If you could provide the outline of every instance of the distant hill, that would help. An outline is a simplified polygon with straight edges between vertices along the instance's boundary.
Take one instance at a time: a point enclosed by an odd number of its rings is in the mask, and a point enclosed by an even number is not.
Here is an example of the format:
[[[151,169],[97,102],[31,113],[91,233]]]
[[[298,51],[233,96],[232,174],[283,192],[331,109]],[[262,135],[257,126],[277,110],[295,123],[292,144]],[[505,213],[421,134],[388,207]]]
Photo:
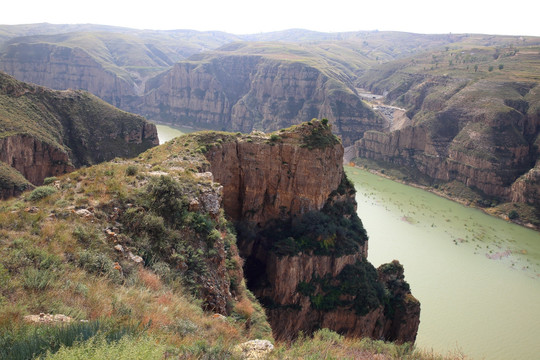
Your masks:
[[[93,95],[82,91],[55,91],[42,87],[19,82],[10,76],[0,72],[0,181],[1,197],[13,195],[30,186],[23,178],[35,185],[40,185],[46,177],[56,176],[72,170],[76,167],[93,164],[120,156],[130,157],[158,144],[156,128],[142,117],[124,112],[99,99]]]

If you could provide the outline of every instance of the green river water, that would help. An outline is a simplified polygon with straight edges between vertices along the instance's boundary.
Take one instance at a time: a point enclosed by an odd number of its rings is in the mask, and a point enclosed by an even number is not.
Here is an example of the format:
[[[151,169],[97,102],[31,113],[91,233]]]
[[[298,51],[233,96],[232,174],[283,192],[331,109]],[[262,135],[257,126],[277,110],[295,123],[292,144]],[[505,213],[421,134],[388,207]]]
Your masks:
[[[501,220],[419,189],[388,180],[357,168],[345,167],[357,190],[358,213],[369,235],[369,260],[376,266],[397,259],[404,265],[406,280],[410,283],[413,294],[421,301],[421,322],[416,343],[418,347],[444,354],[461,351],[471,359],[540,359],[540,233]],[[160,143],[194,130],[157,125]]]
[[[345,167],[357,190],[358,213],[369,235],[369,248],[368,259],[376,266],[397,259],[405,266],[405,278],[410,283],[413,294],[421,301],[421,321],[416,344],[421,348],[432,349],[443,354],[459,350],[473,359],[540,359],[540,234],[536,232],[487,215],[479,210],[466,207],[422,190],[395,182],[356,168]]]
[[[196,130],[192,128],[180,127],[172,127],[167,125],[159,124],[155,124],[157,129],[159,141],[161,145],[162,144],[176,137],[189,133],[196,131]]]

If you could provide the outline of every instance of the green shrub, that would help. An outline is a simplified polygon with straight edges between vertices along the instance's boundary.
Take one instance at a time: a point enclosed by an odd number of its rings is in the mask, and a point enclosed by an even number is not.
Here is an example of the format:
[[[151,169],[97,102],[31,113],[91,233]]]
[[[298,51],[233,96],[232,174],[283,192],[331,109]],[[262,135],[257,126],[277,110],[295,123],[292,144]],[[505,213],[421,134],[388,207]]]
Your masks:
[[[40,186],[36,188],[35,188],[30,194],[28,198],[30,201],[36,201],[40,200],[57,192],[57,188],[50,186]]]
[[[336,145],[340,142],[338,138],[330,131],[328,125],[323,126],[313,127],[311,133],[303,137],[303,142],[302,146],[307,148],[311,150],[317,148],[322,149]]]
[[[56,176],[55,178],[54,176],[52,177],[46,177],[43,182],[43,185],[49,185],[53,183],[58,180]]]
[[[519,213],[515,210],[511,210],[508,214],[508,218],[512,220],[517,219],[519,217]]]
[[[175,323],[170,325],[169,324],[169,329],[182,336],[186,336],[187,335],[192,334],[199,330],[199,328],[196,324],[191,321],[187,319],[177,319]]]
[[[85,250],[79,253],[79,262],[80,266],[90,273],[106,275],[113,271],[113,261],[106,255],[102,253],[94,252],[87,250]]]
[[[128,176],[135,176],[137,174],[138,170],[137,166],[133,165],[129,165],[126,169],[125,174]]]
[[[297,291],[301,294],[305,296],[309,296],[313,294],[316,288],[314,284],[301,281],[297,286]]]
[[[51,352],[47,353],[46,360],[70,360],[74,359],[97,360],[108,360],[112,359],[119,360],[132,360],[130,359],[145,360],[164,359],[166,352],[166,346],[147,336],[127,336],[116,342],[111,342],[102,336],[96,336],[87,341],[78,343],[71,347],[67,346],[63,346],[55,353]]]

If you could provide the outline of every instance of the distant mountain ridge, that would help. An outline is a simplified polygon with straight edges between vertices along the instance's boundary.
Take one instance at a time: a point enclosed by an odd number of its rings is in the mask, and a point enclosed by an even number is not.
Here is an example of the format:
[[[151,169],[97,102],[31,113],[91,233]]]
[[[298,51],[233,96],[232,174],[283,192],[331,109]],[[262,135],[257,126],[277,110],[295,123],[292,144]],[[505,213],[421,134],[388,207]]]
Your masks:
[[[230,131],[272,131],[318,117],[329,119],[345,146],[358,145],[349,154],[384,162],[388,165],[408,167],[411,171],[407,179],[432,186],[456,182],[477,192],[468,202],[489,205],[509,201],[529,204],[537,214],[540,204],[536,165],[538,141],[537,100],[539,37],[451,34],[428,35],[396,32],[363,31],[340,33],[323,33],[299,29],[260,34],[242,35],[186,30],[154,31],[92,25],[67,25],[34,24],[14,26],[0,26],[0,68],[23,80],[60,89],[86,89],[114,105],[161,122]],[[388,117],[378,105],[391,105],[404,109],[397,120]]]

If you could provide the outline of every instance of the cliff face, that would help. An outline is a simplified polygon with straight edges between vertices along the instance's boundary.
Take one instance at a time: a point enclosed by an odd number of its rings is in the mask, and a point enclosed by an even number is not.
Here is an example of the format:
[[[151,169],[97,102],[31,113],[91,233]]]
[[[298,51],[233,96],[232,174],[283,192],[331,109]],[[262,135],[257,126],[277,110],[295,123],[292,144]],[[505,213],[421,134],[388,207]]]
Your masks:
[[[106,68],[85,51],[78,47],[70,47],[47,43],[15,43],[7,45],[2,55],[0,63],[0,70],[10,74],[21,81],[34,83],[54,89],[79,89],[89,91],[107,102],[116,106],[123,106],[128,97],[137,95],[137,90],[133,81],[121,77]]]
[[[236,221],[247,221],[259,227],[263,227],[270,221],[322,208],[332,191],[338,187],[343,175],[341,160],[343,156],[343,148],[338,146],[322,149],[310,149],[291,143],[280,143],[263,146],[255,142],[231,142],[210,150],[206,155],[212,166],[211,170],[215,178],[224,188],[223,204],[229,216]]]
[[[68,172],[79,166],[95,164],[118,156],[131,157],[153,146],[158,144],[157,131],[154,125],[149,123],[142,117],[126,113],[117,109],[94,96],[81,91],[56,91],[20,82],[0,72],[0,161],[16,169],[30,182],[35,185],[40,185],[45,177],[54,176]]]
[[[412,86],[401,98],[408,104],[413,104],[408,113],[412,118],[411,125],[387,133],[367,131],[363,138],[356,143],[357,156],[415,168],[433,179],[445,181],[457,180],[470,187],[478,189],[487,195],[509,201],[523,200],[514,182],[533,167],[536,160],[536,148],[533,142],[538,131],[538,114],[533,109],[537,97],[535,88],[531,84],[509,83],[497,83],[490,81],[481,81],[470,85],[449,84],[450,79],[428,79]]]
[[[11,137],[0,138],[0,160],[19,171],[28,181],[34,184],[40,184],[45,177],[60,175],[73,170],[74,168],[66,152],[62,149],[57,148],[40,141],[33,137],[25,135],[16,135]]]
[[[392,288],[386,278],[380,279],[376,269],[367,262],[367,236],[357,215],[354,188],[344,175],[342,163],[343,147],[335,139],[327,125],[314,121],[272,136],[254,135],[218,141],[205,152],[214,180],[223,185],[223,204],[225,212],[237,223],[239,251],[246,260],[245,271],[249,287],[265,306],[275,337],[281,339],[292,339],[301,331],[309,333],[325,326],[349,336],[367,336],[402,342],[415,340],[419,319],[419,305],[406,286]],[[404,283],[402,269],[395,277]]]
[[[382,120],[363,104],[360,98],[344,83],[330,77],[317,68],[303,63],[277,60],[254,55],[230,55],[212,57],[203,61],[178,63],[169,71],[147,82],[144,99],[144,105],[137,111],[153,119],[180,124],[186,124],[209,128],[248,132],[253,130],[272,131],[315,118],[327,118],[334,124],[336,133],[342,135],[345,146],[351,144],[353,140],[360,138],[365,130],[383,128]]]

